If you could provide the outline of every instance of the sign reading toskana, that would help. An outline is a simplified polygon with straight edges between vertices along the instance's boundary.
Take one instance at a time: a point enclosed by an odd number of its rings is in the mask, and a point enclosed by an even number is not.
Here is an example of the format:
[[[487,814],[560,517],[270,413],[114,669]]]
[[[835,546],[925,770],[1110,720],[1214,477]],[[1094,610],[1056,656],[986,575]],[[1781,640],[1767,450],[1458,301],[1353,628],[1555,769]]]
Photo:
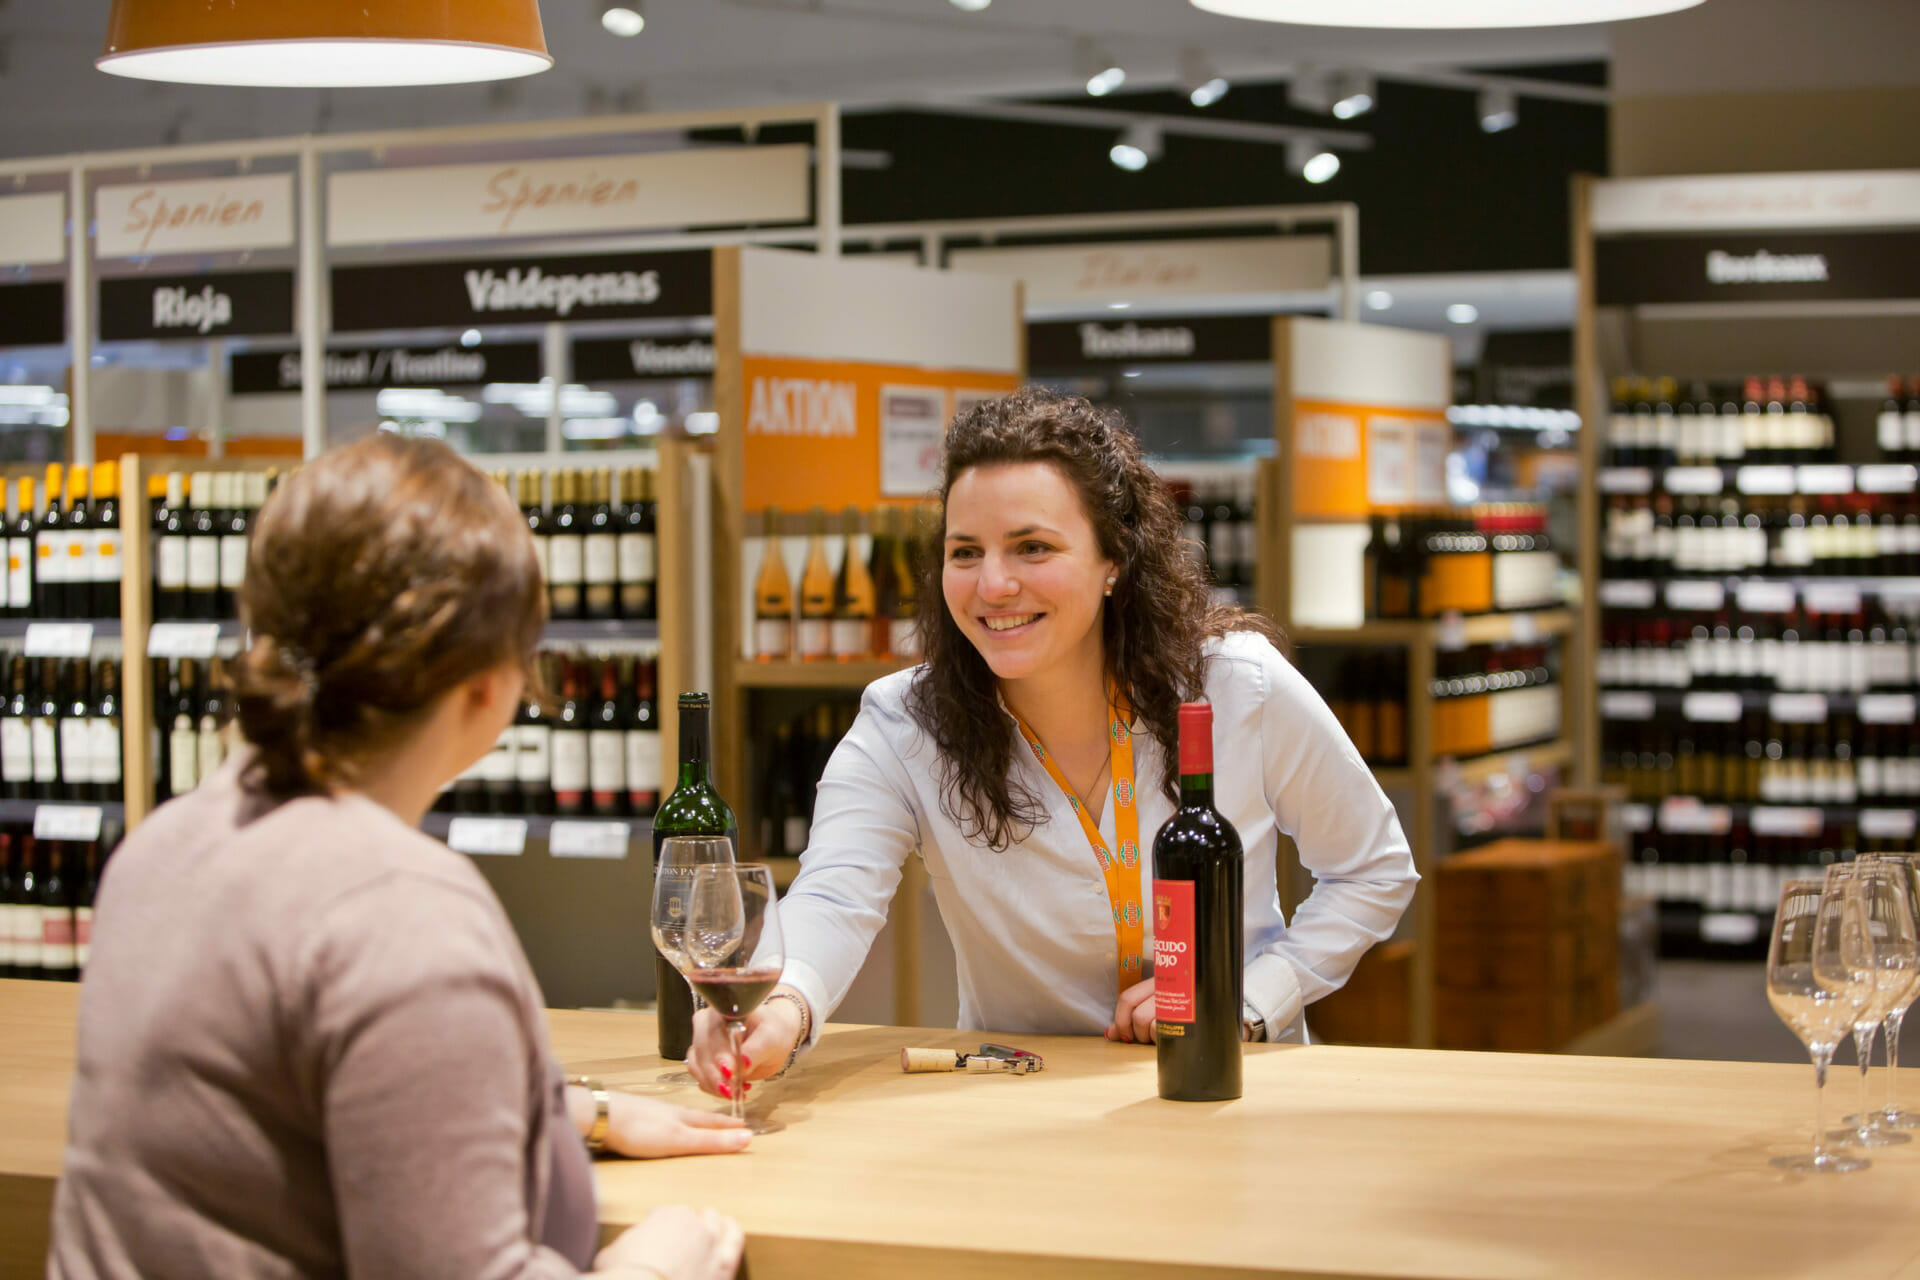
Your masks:
[[[1920,229],[1798,232],[1641,234],[1597,238],[1594,253],[1597,303],[1604,306],[1674,303],[1908,299],[1920,297]]]
[[[711,314],[711,252],[705,249],[651,253],[572,256],[531,256],[337,267],[330,272],[334,328],[341,331],[491,324],[567,319],[703,318]]]
[[[1029,365],[1035,369],[1136,362],[1263,362],[1271,360],[1273,320],[1270,315],[1227,315],[1223,316],[1171,316],[1116,323],[1060,321],[1032,323],[1027,326]]]
[[[103,340],[194,339],[220,336],[290,334],[294,328],[294,279],[292,271],[214,273],[181,277],[130,276],[103,279],[100,284],[100,335]]]

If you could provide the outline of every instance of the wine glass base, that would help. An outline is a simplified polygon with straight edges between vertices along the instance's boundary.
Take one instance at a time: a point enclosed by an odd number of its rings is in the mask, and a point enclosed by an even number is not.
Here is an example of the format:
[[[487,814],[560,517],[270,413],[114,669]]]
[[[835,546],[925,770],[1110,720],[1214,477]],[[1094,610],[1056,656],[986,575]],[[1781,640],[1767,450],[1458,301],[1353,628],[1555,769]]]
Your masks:
[[[787,1126],[782,1122],[773,1118],[759,1119],[750,1116],[745,1118],[746,1126],[749,1132],[755,1135],[766,1135],[784,1131]]]
[[[1920,1129],[1920,1113],[1897,1110],[1888,1110],[1880,1114],[1880,1124],[1884,1127],[1895,1129]]]
[[[1871,1161],[1864,1158],[1827,1153],[1819,1155],[1809,1153],[1800,1155],[1776,1157],[1769,1162],[1773,1167],[1796,1173],[1832,1174],[1856,1172],[1871,1168]]]
[[[1828,1132],[1828,1140],[1837,1145],[1849,1147],[1880,1147],[1907,1144],[1912,1141],[1911,1135],[1899,1132],[1892,1132],[1877,1128],[1865,1128],[1857,1127]]]
[[[697,1083],[694,1077],[688,1072],[684,1070],[678,1070],[665,1073],[658,1077],[656,1082],[660,1084],[678,1086],[693,1085]]]

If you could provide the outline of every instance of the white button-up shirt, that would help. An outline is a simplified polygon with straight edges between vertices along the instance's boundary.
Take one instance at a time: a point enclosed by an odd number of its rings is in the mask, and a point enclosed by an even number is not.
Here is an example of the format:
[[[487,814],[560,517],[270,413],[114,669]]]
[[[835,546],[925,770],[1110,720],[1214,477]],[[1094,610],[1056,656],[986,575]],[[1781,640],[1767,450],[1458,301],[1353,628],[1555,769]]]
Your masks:
[[[1116,940],[1105,877],[1068,799],[1026,747],[1008,715],[1015,781],[1043,799],[1045,817],[1028,837],[997,853],[967,839],[942,809],[937,751],[906,710],[910,670],[870,684],[853,727],[835,749],[818,788],[809,846],[780,910],[788,954],[784,978],[810,1001],[817,1028],[844,998],[882,924],[909,855],[920,852],[957,957],[960,1027],[1012,1033],[1100,1035],[1110,1023],[1117,996]],[[1341,986],[1368,948],[1392,935],[1418,880],[1396,813],[1323,700],[1269,642],[1254,633],[1236,633],[1208,644],[1206,695],[1214,707],[1214,804],[1239,833],[1245,853],[1245,1001],[1266,1023],[1268,1039],[1303,1038],[1302,1008]],[[1143,724],[1135,730],[1136,802],[1144,846],[1175,811],[1160,787],[1166,756]],[[1288,923],[1277,894],[1277,836],[1290,835],[1317,884]],[[1117,847],[1110,791],[1100,825],[1109,848]],[[1151,857],[1140,858],[1141,902],[1151,902]],[[1144,957],[1153,955],[1149,912]]]

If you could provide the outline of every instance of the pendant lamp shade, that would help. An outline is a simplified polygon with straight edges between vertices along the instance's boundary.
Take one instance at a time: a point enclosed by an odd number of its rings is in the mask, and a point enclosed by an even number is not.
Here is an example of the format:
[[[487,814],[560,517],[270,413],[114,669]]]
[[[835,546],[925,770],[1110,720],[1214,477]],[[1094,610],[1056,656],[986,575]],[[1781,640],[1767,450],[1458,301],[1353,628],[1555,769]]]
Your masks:
[[[537,73],[551,67],[536,0],[113,0],[103,55],[95,63],[102,71],[138,79],[238,86],[337,87],[448,84],[504,79]]]
[[[1332,5],[1323,0],[1191,0],[1193,7],[1219,15],[1290,24],[1363,28],[1445,29],[1520,28],[1610,22],[1662,14],[1698,6],[1704,0],[1348,0]]]

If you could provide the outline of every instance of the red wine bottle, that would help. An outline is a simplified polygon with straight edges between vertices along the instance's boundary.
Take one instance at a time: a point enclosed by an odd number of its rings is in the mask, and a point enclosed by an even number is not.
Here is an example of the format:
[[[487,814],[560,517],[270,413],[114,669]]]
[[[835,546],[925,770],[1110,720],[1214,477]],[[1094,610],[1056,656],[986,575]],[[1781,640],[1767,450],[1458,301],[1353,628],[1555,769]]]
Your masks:
[[[1154,841],[1153,936],[1159,1095],[1174,1101],[1215,1101],[1239,1098],[1242,1092],[1241,1029],[1243,994],[1243,849],[1236,830],[1213,806],[1212,708],[1210,703],[1182,703],[1179,714],[1180,806],[1157,834]]]

